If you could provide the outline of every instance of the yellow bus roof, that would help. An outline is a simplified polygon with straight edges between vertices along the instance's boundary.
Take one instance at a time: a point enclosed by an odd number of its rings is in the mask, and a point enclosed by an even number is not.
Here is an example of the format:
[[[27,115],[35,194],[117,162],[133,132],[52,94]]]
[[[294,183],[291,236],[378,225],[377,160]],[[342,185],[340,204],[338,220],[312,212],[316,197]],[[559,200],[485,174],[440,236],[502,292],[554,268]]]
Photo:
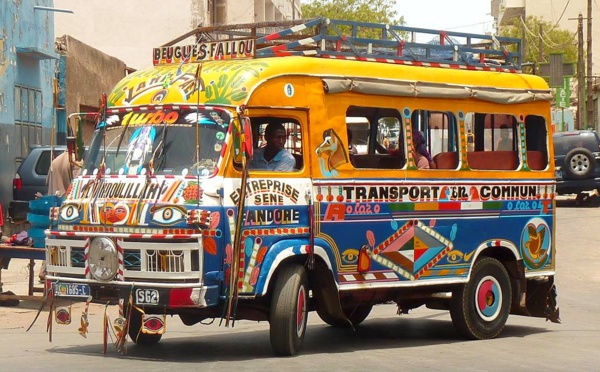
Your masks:
[[[121,80],[108,96],[108,107],[119,107],[166,104],[238,105],[247,103],[254,89],[264,82],[274,78],[288,76],[302,76],[326,79],[365,79],[370,81],[391,83],[400,82],[408,83],[412,82],[460,87],[475,87],[515,91],[541,91],[548,92],[548,84],[538,76],[509,72],[475,71],[458,68],[442,68],[374,62],[331,59],[314,57],[290,56],[249,59],[238,59],[158,66],[132,73]]]

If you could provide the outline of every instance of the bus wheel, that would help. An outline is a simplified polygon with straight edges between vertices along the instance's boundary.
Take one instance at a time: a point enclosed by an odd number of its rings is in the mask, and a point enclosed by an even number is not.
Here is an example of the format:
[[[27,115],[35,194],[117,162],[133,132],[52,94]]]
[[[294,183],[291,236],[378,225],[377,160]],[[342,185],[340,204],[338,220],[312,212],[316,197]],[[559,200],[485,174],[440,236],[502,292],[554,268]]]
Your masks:
[[[163,334],[146,334],[142,332],[142,313],[134,307],[130,309],[131,311],[128,333],[132,341],[139,345],[156,345],[160,340]]]
[[[373,306],[369,304],[363,304],[354,307],[344,308],[343,310],[344,314],[348,320],[352,323],[352,326],[357,326],[363,322],[367,318],[371,311]],[[317,308],[317,313],[322,320],[326,323],[334,327],[346,328],[351,326],[345,321],[334,319],[327,314],[323,311]]]
[[[307,310],[308,306],[308,284],[307,275],[304,267],[296,264],[284,266],[277,277],[272,298],[270,309],[270,339],[272,348],[276,355],[289,356],[296,354],[300,348],[305,334],[308,314]]]
[[[510,279],[505,268],[498,260],[491,258],[483,258],[476,262],[472,270],[470,280],[463,286],[453,292],[450,308],[450,312],[453,323],[457,330],[466,337],[472,339],[490,339],[496,337],[504,327],[509,314],[512,296]]]

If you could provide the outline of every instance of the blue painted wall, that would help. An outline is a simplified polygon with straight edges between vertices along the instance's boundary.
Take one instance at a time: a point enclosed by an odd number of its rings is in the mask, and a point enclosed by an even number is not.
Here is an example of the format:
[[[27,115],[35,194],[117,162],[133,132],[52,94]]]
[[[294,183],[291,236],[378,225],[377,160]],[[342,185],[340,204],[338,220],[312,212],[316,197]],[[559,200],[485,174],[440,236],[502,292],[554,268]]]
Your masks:
[[[57,60],[51,57],[58,57],[54,50],[54,13],[43,10],[34,10],[34,6],[53,7],[53,0],[0,0],[0,199],[6,216],[8,204],[12,197],[12,182],[23,147],[20,134],[15,128],[15,85],[21,85],[42,91],[41,111],[38,115],[42,123],[42,130],[39,142],[44,145],[50,142],[50,129],[55,119],[53,92],[53,81]]]

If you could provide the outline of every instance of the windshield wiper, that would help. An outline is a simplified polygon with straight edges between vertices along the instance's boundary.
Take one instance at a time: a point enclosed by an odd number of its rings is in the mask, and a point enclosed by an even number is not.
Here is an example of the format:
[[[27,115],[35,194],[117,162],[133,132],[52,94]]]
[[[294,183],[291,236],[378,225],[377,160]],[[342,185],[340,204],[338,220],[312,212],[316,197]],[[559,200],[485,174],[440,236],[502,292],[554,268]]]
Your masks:
[[[149,162],[150,173],[153,175],[154,174],[154,170],[155,168],[153,162],[158,152],[159,155],[160,162],[157,166],[156,169],[157,169],[161,166],[167,156],[164,153],[164,148],[166,140],[166,135],[167,131],[166,120],[163,124],[163,130],[162,132],[160,141],[155,149]]]

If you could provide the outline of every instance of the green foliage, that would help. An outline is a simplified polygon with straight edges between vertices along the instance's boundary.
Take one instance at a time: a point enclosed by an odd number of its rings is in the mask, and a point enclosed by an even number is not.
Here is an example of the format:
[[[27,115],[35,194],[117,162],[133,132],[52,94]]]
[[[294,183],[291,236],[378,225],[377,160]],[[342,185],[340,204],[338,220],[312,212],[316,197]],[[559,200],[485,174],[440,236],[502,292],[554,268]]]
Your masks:
[[[561,29],[556,27],[550,22],[545,21],[537,17],[529,16],[525,22],[525,29],[526,37],[524,58],[522,62],[548,63],[550,53],[564,53],[563,59],[564,63],[576,63],[577,59],[577,34],[569,31]],[[524,28],[520,19],[515,19],[512,26],[505,27],[501,27],[499,35],[517,38],[522,38]],[[540,24],[542,28],[541,36],[542,42],[542,59],[539,58],[540,28]]]
[[[404,18],[397,13],[394,9],[395,1],[391,0],[312,0],[311,3],[302,3],[302,14],[303,18],[312,18],[325,17],[335,19],[395,25],[404,25]],[[372,30],[363,30],[358,31],[358,36],[371,38],[378,37]],[[348,28],[341,30],[347,34],[350,32]]]

